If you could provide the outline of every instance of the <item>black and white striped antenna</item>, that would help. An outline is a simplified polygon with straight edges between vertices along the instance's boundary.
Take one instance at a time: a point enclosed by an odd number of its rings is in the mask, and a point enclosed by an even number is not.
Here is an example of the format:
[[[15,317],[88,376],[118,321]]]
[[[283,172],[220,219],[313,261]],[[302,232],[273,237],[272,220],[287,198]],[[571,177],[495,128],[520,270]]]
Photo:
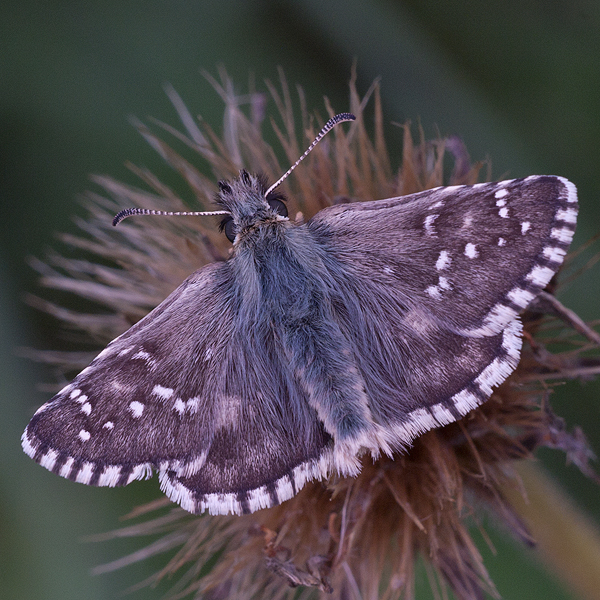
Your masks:
[[[353,121],[357,118],[351,113],[340,113],[329,119],[314,140],[302,155],[265,193],[265,197],[273,190],[279,186],[306,157],[327,133],[339,123],[349,121]],[[112,223],[115,227],[122,221],[130,216],[139,215],[182,216],[202,216],[225,215],[231,214],[227,211],[169,211],[135,208],[128,208],[119,212],[114,218]]]
[[[120,211],[114,218],[112,223],[115,227],[126,218],[136,215],[150,215],[173,216],[201,216],[224,215],[231,214],[227,211],[169,211],[135,208],[128,208]]]
[[[329,119],[311,144],[298,160],[270,187],[265,194],[266,196],[281,184],[313,149],[328,132],[341,122],[354,121],[356,118],[352,113],[340,113]]]

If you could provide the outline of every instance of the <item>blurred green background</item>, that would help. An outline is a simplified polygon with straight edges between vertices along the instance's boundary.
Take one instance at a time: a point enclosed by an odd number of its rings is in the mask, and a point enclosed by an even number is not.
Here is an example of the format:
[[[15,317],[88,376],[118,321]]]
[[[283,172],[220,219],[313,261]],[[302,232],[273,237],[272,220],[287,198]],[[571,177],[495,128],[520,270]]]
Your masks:
[[[449,0],[344,0],[261,0],[98,2],[3,0],[0,11],[0,327],[0,597],[10,599],[113,599],[126,587],[146,577],[161,565],[160,560],[94,578],[88,570],[142,546],[147,540],[84,544],[83,536],[112,529],[131,507],[159,496],[157,480],[116,490],[90,488],[55,477],[21,453],[19,437],[34,409],[47,399],[35,386],[49,379],[48,371],[16,356],[15,347],[57,348],[55,323],[24,305],[23,294],[40,291],[26,257],[42,257],[50,246],[58,247],[54,232],[74,232],[73,215],[84,215],[76,197],[91,187],[89,173],[105,173],[134,184],[136,179],[124,166],[126,159],[148,167],[160,176],[169,177],[169,171],[126,120],[131,114],[144,119],[149,115],[177,126],[179,121],[161,86],[170,81],[191,109],[220,131],[223,106],[198,69],[216,74],[217,64],[223,64],[243,92],[252,72],[260,90],[264,78],[277,79],[277,65],[282,66],[291,84],[300,83],[307,92],[309,109],[323,110],[322,97],[327,94],[338,111],[347,110],[347,87],[352,61],[357,59],[359,92],[364,93],[374,78],[381,76],[386,122],[421,121],[428,136],[459,134],[474,159],[491,158],[494,178],[544,173],[566,175],[580,190],[581,216],[575,247],[600,230],[600,3],[595,0]],[[504,599],[576,598],[546,570],[533,552],[524,550],[498,532],[491,534],[499,552],[495,557],[482,546],[489,569]],[[600,453],[600,386],[574,382],[553,396],[553,407],[571,424],[582,424],[594,448]],[[540,458],[582,510],[600,524],[600,490],[572,467],[565,467],[563,455],[547,451]],[[562,293],[561,299],[586,319],[599,317],[600,270],[596,267]],[[166,587],[132,593],[131,598],[160,598]],[[432,597],[422,575],[419,599]]]

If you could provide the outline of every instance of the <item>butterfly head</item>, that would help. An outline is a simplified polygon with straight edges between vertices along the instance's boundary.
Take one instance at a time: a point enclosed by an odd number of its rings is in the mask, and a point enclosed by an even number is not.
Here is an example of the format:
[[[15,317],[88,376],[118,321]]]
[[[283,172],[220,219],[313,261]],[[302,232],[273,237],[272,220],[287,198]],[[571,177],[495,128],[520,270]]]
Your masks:
[[[250,175],[247,171],[241,170],[239,178],[229,181],[219,181],[219,192],[216,199],[217,204],[229,213],[222,221],[220,226],[230,241],[237,243],[249,235],[265,226],[269,226],[289,220],[286,206],[284,202],[285,198],[278,190],[268,190],[268,183],[263,176]]]

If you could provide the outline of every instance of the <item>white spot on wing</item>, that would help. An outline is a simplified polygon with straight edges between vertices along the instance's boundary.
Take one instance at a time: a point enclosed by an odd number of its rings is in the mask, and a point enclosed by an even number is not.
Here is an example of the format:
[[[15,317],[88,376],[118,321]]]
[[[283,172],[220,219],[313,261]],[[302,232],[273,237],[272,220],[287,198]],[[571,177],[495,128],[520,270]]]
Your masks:
[[[504,238],[500,237],[498,240],[498,246],[501,247],[505,246],[506,244],[506,240]]]
[[[495,194],[495,198],[499,199],[503,198],[508,195],[508,190],[504,189],[499,189],[501,190],[497,190]]]
[[[95,467],[94,463],[88,462],[84,462],[82,466],[79,470],[75,478],[76,482],[82,483],[88,485],[94,473]]]
[[[199,407],[200,399],[199,397],[194,397],[185,402],[182,399],[178,398],[175,401],[173,407],[181,416],[187,411],[193,414],[197,412]]]
[[[434,221],[438,218],[439,214],[432,214],[426,216],[424,224],[425,230],[428,235],[435,236],[436,234],[434,227]]]
[[[526,277],[527,280],[541,287],[545,287],[550,280],[554,274],[554,270],[548,267],[536,266],[532,270]]]
[[[452,289],[452,286],[446,277],[439,276],[438,280],[438,284],[430,286],[425,290],[427,294],[431,297],[436,299],[440,299],[442,295],[442,290],[448,290]]]
[[[447,250],[442,250],[440,253],[438,258],[436,262],[436,267],[437,271],[446,269],[450,265],[451,261],[450,255]]]
[[[191,413],[195,413],[198,411],[200,402],[200,398],[198,397],[193,397],[187,401],[187,408]]]
[[[431,411],[435,419],[439,424],[444,425],[455,421],[454,415],[446,408],[440,404],[436,404],[431,407]]]
[[[518,287],[516,287],[508,292],[507,296],[513,303],[522,308],[526,308],[535,297],[535,294],[529,291]]]
[[[568,228],[564,227],[562,228],[553,228],[551,231],[550,237],[562,243],[570,244],[572,240],[574,232]]]
[[[509,212],[507,207],[504,207],[500,209],[498,213],[501,218],[508,218],[509,216]]]
[[[81,395],[81,390],[79,389],[74,389],[70,394],[70,399],[74,399]]]
[[[464,252],[465,256],[466,256],[471,259],[475,258],[479,256],[479,252],[478,252],[475,244],[471,243],[467,243],[465,247]]]
[[[200,399],[199,397],[194,397],[185,402],[182,399],[178,398],[175,401],[173,407],[181,416],[187,411],[193,414],[197,412],[199,407]]]
[[[133,469],[127,480],[127,484],[128,484],[135,480],[144,479],[149,479],[152,475],[152,466],[148,463],[141,463],[143,464],[136,465]]]
[[[527,221],[525,221],[521,223],[521,232],[523,235],[528,232],[531,228],[531,223]]]
[[[136,359],[143,360],[148,366],[152,368],[156,366],[156,360],[154,360],[148,352],[143,351],[139,351],[131,357],[132,360]]]
[[[91,404],[87,402],[85,402],[81,407],[80,411],[81,410],[84,413],[89,416],[91,414],[92,410]]]
[[[39,461],[39,464],[45,468],[51,471],[53,469],[57,459],[59,455],[54,449],[50,449]]]
[[[65,478],[68,478],[71,470],[74,463],[74,459],[75,458],[69,457],[65,462],[61,468],[60,467],[59,475]]]
[[[121,467],[117,465],[107,465],[100,476],[98,482],[98,486],[102,486],[115,487],[120,479],[121,473]]]
[[[170,399],[173,395],[174,391],[173,389],[164,387],[159,385],[155,385],[152,391],[153,394],[159,396],[161,399],[166,400]]]
[[[573,208],[569,208],[565,209],[559,209],[556,214],[556,220],[563,221],[571,224],[575,224],[577,220],[577,211]]]
[[[437,299],[441,298],[441,292],[440,288],[436,285],[437,286],[430,286],[425,290],[429,295],[431,297]]]
[[[438,285],[441,289],[446,290],[452,289],[451,288],[451,286],[446,277],[439,276],[439,280]]]
[[[543,256],[552,262],[561,263],[566,255],[566,251],[560,248],[556,247],[545,247],[543,251]]]
[[[466,330],[462,334],[472,337],[484,337],[497,334],[511,321],[517,316],[517,312],[513,309],[506,305],[501,303],[497,303],[486,316],[482,326],[476,329]]]
[[[453,396],[452,400],[456,409],[461,415],[465,415],[480,404],[480,399],[474,394],[466,389],[462,390]]]
[[[572,203],[577,202],[577,193],[576,186],[571,182],[567,179],[563,177],[557,176],[557,180],[558,179],[566,186],[567,190],[567,202]]]
[[[114,428],[114,424],[112,421],[108,421],[104,423],[103,428],[109,429],[109,430]]]
[[[81,440],[83,441],[87,441],[90,439],[91,435],[89,432],[83,429],[81,429],[78,435]]]
[[[134,417],[137,418],[141,417],[142,414],[144,409],[144,404],[139,402],[140,401],[132,401],[129,405],[129,409]]]
[[[496,201],[496,206],[500,208],[501,207],[506,206],[506,200],[504,199],[500,199]],[[502,191],[507,191],[505,190],[499,190]]]

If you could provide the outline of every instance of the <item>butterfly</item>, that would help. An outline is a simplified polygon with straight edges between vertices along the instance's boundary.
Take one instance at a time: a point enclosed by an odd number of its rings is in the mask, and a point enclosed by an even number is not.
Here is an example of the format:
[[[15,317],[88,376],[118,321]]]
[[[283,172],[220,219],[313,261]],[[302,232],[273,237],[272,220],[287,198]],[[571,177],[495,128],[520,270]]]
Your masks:
[[[239,178],[221,184],[217,202],[226,216],[221,226],[234,245],[228,261],[210,264],[193,273],[160,305],[107,346],[71,383],[37,411],[22,436],[23,450],[45,468],[74,481],[96,486],[122,486],[158,471],[161,489],[190,513],[244,514],[275,505],[293,497],[309,481],[335,475],[356,476],[363,453],[394,455],[426,431],[458,420],[487,399],[518,365],[522,343],[520,313],[537,297],[561,266],[575,230],[578,207],[575,185],[560,176],[535,176],[498,182],[436,188],[402,197],[330,206],[302,225],[288,219],[285,196],[263,178],[241,170]]]

